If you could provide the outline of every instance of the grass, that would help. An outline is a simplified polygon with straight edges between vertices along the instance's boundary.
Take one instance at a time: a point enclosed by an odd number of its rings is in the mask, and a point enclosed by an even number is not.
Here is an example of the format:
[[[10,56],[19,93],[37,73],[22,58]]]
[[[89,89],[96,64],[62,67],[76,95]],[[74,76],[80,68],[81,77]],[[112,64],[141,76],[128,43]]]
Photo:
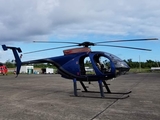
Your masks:
[[[156,72],[160,72],[160,70],[151,71],[151,69],[149,68],[140,68],[142,69],[138,68],[131,68],[129,72],[132,73],[143,73]]]
[[[138,68],[131,68],[129,72],[133,72],[138,73],[136,72],[142,73],[151,72],[150,68],[140,68],[142,69]]]

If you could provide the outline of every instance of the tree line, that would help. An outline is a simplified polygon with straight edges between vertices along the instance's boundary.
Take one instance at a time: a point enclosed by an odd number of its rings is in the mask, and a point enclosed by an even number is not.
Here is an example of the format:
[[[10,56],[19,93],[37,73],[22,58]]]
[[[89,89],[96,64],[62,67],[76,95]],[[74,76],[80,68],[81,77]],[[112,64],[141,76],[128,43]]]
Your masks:
[[[159,61],[147,60],[145,61],[147,62],[133,62],[132,59],[130,59],[126,60],[128,61],[124,60],[131,68],[139,68],[137,67],[145,68],[158,67],[159,67],[160,63]]]

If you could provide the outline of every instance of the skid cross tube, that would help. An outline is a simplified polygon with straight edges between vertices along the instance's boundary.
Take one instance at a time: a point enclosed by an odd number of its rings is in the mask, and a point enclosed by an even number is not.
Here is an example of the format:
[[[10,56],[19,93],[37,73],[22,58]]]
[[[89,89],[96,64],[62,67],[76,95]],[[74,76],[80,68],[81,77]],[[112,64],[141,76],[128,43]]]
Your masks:
[[[106,82],[104,80],[103,83],[108,93],[112,93],[111,92]]]
[[[88,91],[86,87],[82,81],[80,81],[80,83],[82,86],[85,92],[89,92]]]

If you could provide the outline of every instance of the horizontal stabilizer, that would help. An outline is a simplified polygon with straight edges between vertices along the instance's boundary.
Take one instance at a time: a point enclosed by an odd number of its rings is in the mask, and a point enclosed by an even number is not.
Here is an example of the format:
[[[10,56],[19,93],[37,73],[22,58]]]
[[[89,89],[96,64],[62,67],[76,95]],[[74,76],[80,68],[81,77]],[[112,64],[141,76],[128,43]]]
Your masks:
[[[13,49],[12,50],[14,49],[18,51],[20,54],[22,52],[21,48],[17,47],[19,48],[15,47],[11,47],[4,45],[2,45],[3,50],[5,51],[9,49]]]
[[[2,45],[3,50],[6,51],[7,50],[7,46],[6,45]]]

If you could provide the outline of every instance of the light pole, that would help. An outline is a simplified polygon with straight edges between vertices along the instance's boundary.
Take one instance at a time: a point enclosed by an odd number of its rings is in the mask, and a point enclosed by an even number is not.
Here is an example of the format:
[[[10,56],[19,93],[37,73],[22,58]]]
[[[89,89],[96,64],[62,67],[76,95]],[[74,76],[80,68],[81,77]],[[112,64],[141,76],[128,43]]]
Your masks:
[[[140,55],[139,56],[139,72],[141,72],[141,66]]]

